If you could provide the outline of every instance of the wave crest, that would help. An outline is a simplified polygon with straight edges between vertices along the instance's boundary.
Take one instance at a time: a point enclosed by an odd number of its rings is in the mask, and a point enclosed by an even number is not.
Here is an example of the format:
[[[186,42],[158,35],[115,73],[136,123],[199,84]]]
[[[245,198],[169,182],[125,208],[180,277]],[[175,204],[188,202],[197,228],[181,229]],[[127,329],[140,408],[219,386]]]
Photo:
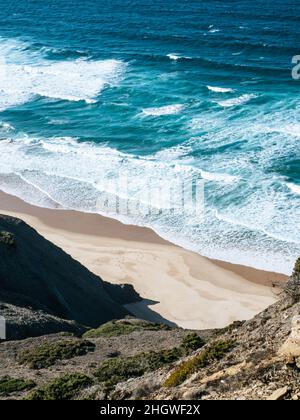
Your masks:
[[[146,116],[161,116],[178,114],[183,110],[184,106],[185,105],[179,104],[173,104],[175,105],[170,105],[159,107],[146,108],[141,112]]]
[[[234,89],[230,88],[226,88],[210,86],[207,86],[208,90],[209,90],[216,93],[225,93],[234,92]]]
[[[300,185],[299,185],[292,183],[288,183],[286,184],[288,188],[289,188],[291,192],[297,195],[300,195]]]
[[[14,106],[20,105],[31,100],[36,96],[40,96],[54,99],[72,101],[84,101],[89,104],[95,102],[97,97],[106,86],[111,86],[115,84],[119,81],[124,69],[125,64],[117,60],[101,60],[95,61],[80,59],[69,61],[52,61],[43,58],[42,52],[33,54],[24,49],[24,45],[16,42],[10,44],[6,41],[4,44],[0,39],[0,89],[1,93],[0,102],[0,110],[4,110]]]
[[[257,98],[257,95],[253,94],[245,94],[238,97],[229,99],[222,101],[217,102],[218,104],[219,105],[223,107],[232,107],[241,105],[246,103],[255,98]]]

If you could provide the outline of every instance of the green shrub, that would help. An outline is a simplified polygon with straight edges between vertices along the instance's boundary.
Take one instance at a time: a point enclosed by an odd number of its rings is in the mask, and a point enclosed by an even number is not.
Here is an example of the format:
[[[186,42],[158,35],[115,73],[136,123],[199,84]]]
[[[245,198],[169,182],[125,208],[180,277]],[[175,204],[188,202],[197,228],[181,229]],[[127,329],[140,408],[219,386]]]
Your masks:
[[[44,386],[37,389],[31,392],[25,399],[32,400],[69,400],[73,398],[80,390],[89,386],[93,384],[93,380],[89,377],[83,374],[77,373],[73,374],[67,374],[63,376],[52,381]]]
[[[63,341],[44,344],[40,346],[23,351],[17,358],[19,364],[26,365],[33,369],[37,369],[46,368],[54,364],[58,360],[70,359],[77,356],[81,356],[86,354],[91,351],[94,351],[95,345],[89,341],[81,340],[65,340]]]
[[[13,234],[9,232],[4,231],[0,231],[0,243],[2,243],[9,246],[15,246],[16,244],[15,238]]]
[[[293,305],[299,302],[300,300],[300,285],[299,280],[300,282],[300,258],[298,258],[295,264],[292,276],[289,279],[285,285],[284,290],[285,294],[291,299]]]
[[[298,258],[295,264],[294,270],[294,274],[300,274],[300,258]]]
[[[99,328],[90,330],[85,333],[84,332],[83,338],[97,338],[103,336],[109,337],[118,336],[131,333],[132,332],[137,330],[138,329],[134,326],[130,324],[126,325],[121,324],[117,324],[113,322],[108,322],[110,323],[105,324],[100,327]]]
[[[146,370],[147,371],[153,371],[158,369],[164,366],[172,363],[176,361],[181,357],[182,357],[182,353],[181,349],[176,348],[172,348],[170,349],[166,349],[156,352],[152,351],[148,353],[144,353],[140,355],[140,361],[145,364]]]
[[[156,370],[164,366],[172,363],[182,356],[182,351],[177,348],[165,350],[158,352],[141,353],[134,356],[124,357],[120,357],[113,359],[105,360],[94,373],[94,376],[101,382],[105,383],[106,387],[109,388],[113,387],[117,383],[125,381],[131,378],[142,376],[144,373]]]
[[[0,395],[8,395],[15,392],[18,392],[32,388],[35,386],[35,382],[17,378],[12,378],[8,376],[4,376],[6,377],[0,378]]]
[[[176,368],[166,380],[164,383],[164,387],[174,387],[179,385],[185,381],[190,376],[198,370],[207,366],[214,361],[219,360],[223,358],[225,354],[232,350],[234,346],[234,342],[230,340],[226,341],[217,341],[213,343],[205,349],[199,354],[188,360],[184,362]]]
[[[189,333],[182,341],[181,345],[187,354],[192,351],[194,351],[204,346],[205,344],[204,340],[197,334],[195,333]]]
[[[153,331],[158,330],[168,330],[171,328],[164,324],[159,324],[151,323],[140,320],[136,320],[132,321],[128,320],[122,320],[120,321],[111,321],[99,327],[100,328],[90,330],[83,334],[83,338],[97,338],[102,336],[111,337],[129,334],[134,331],[149,330]]]

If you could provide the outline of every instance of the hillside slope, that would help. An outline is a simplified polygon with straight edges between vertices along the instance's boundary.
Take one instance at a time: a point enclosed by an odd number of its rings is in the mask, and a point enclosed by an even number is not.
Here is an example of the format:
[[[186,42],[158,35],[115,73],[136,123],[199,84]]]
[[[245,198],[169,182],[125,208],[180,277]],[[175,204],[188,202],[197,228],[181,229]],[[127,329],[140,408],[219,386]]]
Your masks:
[[[56,247],[43,239],[27,225],[19,220],[0,216],[0,313],[4,315],[16,337],[39,335],[39,337],[15,341],[0,342],[0,399],[119,399],[220,400],[224,399],[243,400],[300,400],[300,258],[296,263],[294,271],[276,303],[248,321],[239,321],[219,330],[190,331],[151,323],[131,317],[120,318],[125,313],[122,304],[131,299],[138,299],[131,289],[106,284]],[[88,330],[79,323],[88,324],[96,328]],[[97,323],[90,319],[91,313],[97,318]],[[119,319],[102,323],[110,317]]]
[[[249,321],[235,323],[221,330],[209,330],[193,332],[149,323],[133,318],[110,322],[95,330],[87,331],[80,339],[69,334],[49,335],[25,340],[21,342],[11,341],[0,343],[0,399],[92,399],[125,400],[129,399],[180,400],[300,400],[300,293],[299,272],[292,277],[279,301]]]
[[[21,220],[5,216],[0,216],[0,300],[2,307],[0,314],[6,317],[8,324],[8,335],[15,338],[21,337],[13,329],[12,319],[23,318],[28,327],[31,322],[28,318],[31,310],[31,317],[36,319],[35,324],[41,323],[49,324],[62,323],[66,330],[74,330],[74,325],[62,320],[69,320],[90,327],[96,327],[109,320],[126,316],[129,312],[121,305],[139,300],[139,296],[134,291],[131,286],[113,286],[103,281],[60,249],[42,237],[33,229]],[[62,328],[58,326],[57,328],[52,328],[50,332],[56,332]],[[33,327],[35,334],[39,332]]]
[[[261,400],[300,399],[300,258],[296,264],[294,272],[282,293],[280,300],[247,322],[236,322],[228,327],[215,332],[202,348],[189,357],[180,360],[167,368],[133,380],[129,383],[120,383],[110,395],[112,399],[134,398],[138,389],[144,389],[142,398],[159,399],[186,399],[207,400],[238,399]]]

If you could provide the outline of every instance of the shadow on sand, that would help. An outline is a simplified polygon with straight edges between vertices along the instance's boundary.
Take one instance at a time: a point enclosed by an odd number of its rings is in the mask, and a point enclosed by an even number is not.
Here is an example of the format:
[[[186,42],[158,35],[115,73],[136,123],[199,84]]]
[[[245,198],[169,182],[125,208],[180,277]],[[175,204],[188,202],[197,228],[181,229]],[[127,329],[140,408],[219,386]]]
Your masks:
[[[162,323],[174,328],[175,327],[179,328],[178,327],[175,323],[168,320],[150,308],[150,306],[157,304],[159,302],[147,299],[144,299],[140,301],[135,303],[133,303],[124,305],[124,307],[136,317],[142,319],[153,322],[158,323]]]

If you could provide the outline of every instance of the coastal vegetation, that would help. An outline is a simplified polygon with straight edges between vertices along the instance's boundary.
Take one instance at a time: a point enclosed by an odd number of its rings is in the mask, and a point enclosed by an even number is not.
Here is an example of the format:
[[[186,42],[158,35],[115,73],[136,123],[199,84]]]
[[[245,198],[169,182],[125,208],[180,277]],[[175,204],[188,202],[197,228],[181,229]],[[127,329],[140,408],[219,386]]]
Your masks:
[[[7,376],[0,378],[0,396],[6,396],[16,392],[20,392],[34,387],[36,385],[33,381],[20,378],[14,378]]]
[[[106,360],[93,372],[99,382],[103,382],[108,389],[112,388],[116,384],[127,380],[131,378],[138,377],[148,372],[154,371],[161,368],[172,364],[185,355],[190,353],[204,345],[204,341],[195,333],[190,333],[184,337],[179,347],[168,349],[164,349],[160,351],[154,351],[141,353],[134,356],[120,357]]]
[[[298,258],[295,264],[294,270],[294,274],[300,274],[300,258]]]
[[[179,347],[157,351],[144,352],[133,356],[121,356],[104,360],[93,372],[94,379],[85,375],[79,373],[64,375],[33,391],[25,398],[35,400],[71,399],[82,389],[95,383],[102,384],[106,392],[110,392],[118,383],[126,381],[129,379],[139,377],[145,374],[170,365],[180,359],[186,352],[190,352],[198,346],[203,345],[203,340],[195,333],[191,333],[186,336]],[[59,342],[54,345],[42,346],[23,353],[22,359],[29,367],[37,369],[37,368],[48,367],[58,359],[58,352],[60,360],[73,357],[78,354],[78,348],[71,347],[69,343],[63,343],[63,346],[58,346]]]
[[[233,348],[235,344],[232,340],[225,341],[221,340],[212,343],[199,354],[189,359],[178,366],[165,381],[164,384],[165,387],[174,387],[179,385],[185,381],[189,377],[200,369],[206,367],[211,363],[219,360],[223,358],[226,353],[230,352]]]
[[[92,385],[93,381],[92,378],[80,373],[76,373],[72,374],[67,374],[53,380],[47,384],[31,392],[26,398],[28,400],[67,400],[71,399],[75,396],[77,392],[86,387]]]
[[[159,324],[148,322],[141,320],[132,319],[128,318],[123,320],[115,320],[108,322],[96,329],[92,329],[83,334],[83,338],[95,338],[103,336],[110,337],[118,336],[128,334],[137,331],[150,330],[148,331],[166,330],[170,330],[171,328],[164,324]]]
[[[153,371],[170,364],[179,359],[182,355],[181,349],[176,348],[154,352],[142,353],[134,356],[124,357],[120,357],[106,360],[100,364],[94,372],[94,376],[98,379],[99,382],[104,383],[106,388],[109,389],[113,388],[117,383],[125,381],[131,378],[139,377],[148,372]]]
[[[194,351],[204,346],[205,345],[205,341],[196,333],[190,333],[186,335],[182,341],[181,346],[188,355],[191,351]]]
[[[61,360],[69,359],[87,354],[89,352],[94,351],[95,345],[89,341],[83,340],[68,340],[70,339],[59,342],[46,343],[37,347],[25,350],[20,353],[17,359],[19,364],[27,366],[32,369],[39,369],[46,368],[54,364],[56,361]]]
[[[27,399],[39,400],[70,399],[80,390],[96,382],[104,385],[106,392],[111,391],[117,383],[126,381],[132,378],[136,378],[141,376],[148,372],[154,371],[163,367],[168,366],[175,362],[187,351],[187,347],[182,346],[178,348],[167,349],[156,352],[154,351],[126,357],[122,356],[105,360],[101,363],[93,373],[94,379],[78,373],[70,375],[68,374],[56,379],[45,385],[35,390],[28,395]],[[29,361],[31,367],[41,365],[45,368],[45,362],[38,358],[38,362],[31,357]],[[188,340],[183,340],[185,345],[192,342],[194,348],[196,340],[196,337],[187,336]],[[46,364],[50,361],[47,359]],[[54,358],[50,360],[53,362]]]
[[[15,236],[11,233],[6,231],[0,231],[0,245],[1,243],[12,247],[13,246],[17,245],[16,244]]]

